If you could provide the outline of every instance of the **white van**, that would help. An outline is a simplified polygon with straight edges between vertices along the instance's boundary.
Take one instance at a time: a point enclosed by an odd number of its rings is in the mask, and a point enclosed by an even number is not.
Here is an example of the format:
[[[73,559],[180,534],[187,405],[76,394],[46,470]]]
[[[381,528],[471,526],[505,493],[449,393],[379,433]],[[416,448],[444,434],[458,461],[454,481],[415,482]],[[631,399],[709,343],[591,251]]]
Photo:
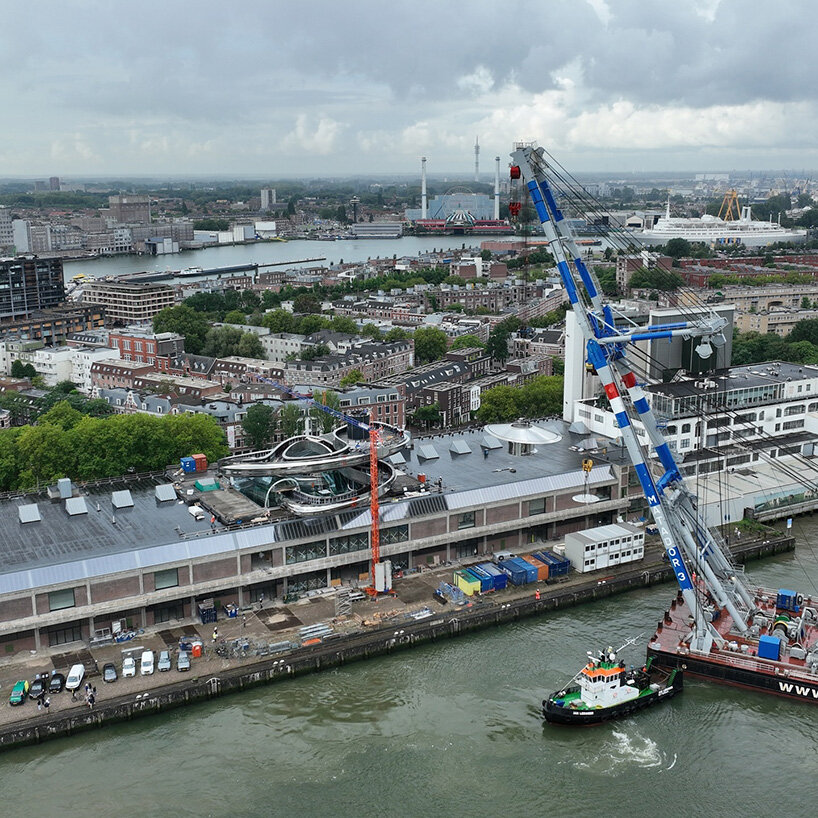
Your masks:
[[[74,664],[71,668],[67,677],[64,689],[73,691],[78,689],[82,683],[85,675],[85,668],[83,664]]]
[[[140,675],[152,675],[154,672],[154,656],[152,651],[144,651],[141,656],[140,669]]]

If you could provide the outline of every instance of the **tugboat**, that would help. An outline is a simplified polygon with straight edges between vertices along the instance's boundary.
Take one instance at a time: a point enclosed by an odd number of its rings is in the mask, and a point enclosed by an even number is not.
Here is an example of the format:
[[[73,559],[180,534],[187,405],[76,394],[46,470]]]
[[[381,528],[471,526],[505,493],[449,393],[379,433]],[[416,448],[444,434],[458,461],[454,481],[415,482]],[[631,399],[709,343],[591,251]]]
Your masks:
[[[683,671],[679,669],[666,670],[654,667],[651,657],[643,667],[627,669],[613,648],[609,647],[605,651],[600,650],[597,657],[588,651],[589,661],[577,675],[578,684],[569,686],[553,694],[542,702],[543,717],[546,721],[559,724],[590,725],[629,715],[639,710],[672,697],[683,689]]]

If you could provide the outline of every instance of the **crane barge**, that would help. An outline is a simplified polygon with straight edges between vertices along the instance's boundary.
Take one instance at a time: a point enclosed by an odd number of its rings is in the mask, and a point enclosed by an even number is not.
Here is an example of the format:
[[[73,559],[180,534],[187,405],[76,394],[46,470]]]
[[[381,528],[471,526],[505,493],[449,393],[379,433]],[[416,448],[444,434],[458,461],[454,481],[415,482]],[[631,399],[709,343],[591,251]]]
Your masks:
[[[592,268],[586,267],[554,192],[564,186],[564,174],[542,147],[519,142],[511,154],[510,178],[523,186],[531,201],[556,264],[586,346],[588,364],[599,377],[678,584],[678,591],[648,645],[648,658],[653,665],[803,701],[818,702],[818,601],[791,590],[751,587],[740,567],[734,564],[720,536],[708,528],[698,510],[697,497],[688,488],[629,359],[628,350],[635,342],[675,338],[694,339],[703,358],[725,343],[726,320],[708,308],[684,316],[689,320],[643,327],[617,321]],[[632,422],[639,420],[647,438],[646,447],[640,442]]]

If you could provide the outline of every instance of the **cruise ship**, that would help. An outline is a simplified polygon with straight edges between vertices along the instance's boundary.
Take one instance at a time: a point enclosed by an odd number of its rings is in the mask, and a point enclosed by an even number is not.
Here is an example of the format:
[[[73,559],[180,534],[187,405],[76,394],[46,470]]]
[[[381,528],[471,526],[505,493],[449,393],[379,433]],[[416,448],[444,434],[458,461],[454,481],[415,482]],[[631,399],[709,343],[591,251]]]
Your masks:
[[[647,245],[663,245],[672,239],[680,238],[692,242],[700,242],[709,246],[740,245],[751,247],[761,247],[780,242],[804,242],[806,238],[806,231],[782,227],[779,223],[753,220],[750,206],[742,206],[739,219],[725,219],[707,214],[699,218],[672,217],[670,213],[670,204],[668,200],[665,216],[659,218],[652,228],[634,232],[635,236]]]

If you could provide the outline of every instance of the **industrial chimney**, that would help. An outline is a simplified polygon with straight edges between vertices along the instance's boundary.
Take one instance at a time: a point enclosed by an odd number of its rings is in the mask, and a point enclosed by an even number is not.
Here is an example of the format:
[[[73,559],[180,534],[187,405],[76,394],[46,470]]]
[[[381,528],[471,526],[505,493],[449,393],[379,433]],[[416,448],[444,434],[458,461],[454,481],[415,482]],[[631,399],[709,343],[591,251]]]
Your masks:
[[[427,217],[427,197],[426,174],[426,158],[425,156],[421,158],[422,167],[421,184],[421,218],[425,220]]]
[[[495,159],[496,167],[495,174],[494,197],[494,220],[499,220],[500,216],[500,203],[499,199],[500,187],[500,157],[496,155]]]

